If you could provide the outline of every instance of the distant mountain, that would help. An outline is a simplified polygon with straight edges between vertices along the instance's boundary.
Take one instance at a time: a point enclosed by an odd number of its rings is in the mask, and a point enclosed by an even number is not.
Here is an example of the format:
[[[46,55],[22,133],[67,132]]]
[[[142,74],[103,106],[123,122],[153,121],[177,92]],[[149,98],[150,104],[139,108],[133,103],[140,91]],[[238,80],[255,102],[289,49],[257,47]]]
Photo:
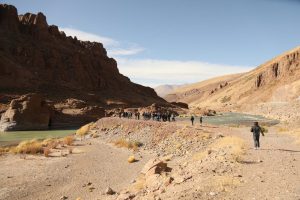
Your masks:
[[[272,113],[278,117],[280,115],[286,119],[290,116],[294,116],[297,112],[289,107],[300,108],[299,102],[300,90],[300,47],[297,47],[261,65],[247,73],[237,74],[227,76],[219,77],[193,84],[177,89],[165,97],[166,100],[171,101],[178,101],[188,103],[190,108],[195,110],[199,109],[208,108],[217,110],[230,111],[235,110],[261,113],[272,116]],[[291,113],[287,113],[289,109]],[[282,108],[285,104],[285,109]]]
[[[159,96],[164,98],[167,95],[171,93],[175,90],[186,85],[187,84],[182,84],[184,85],[161,85],[154,88],[154,89]]]

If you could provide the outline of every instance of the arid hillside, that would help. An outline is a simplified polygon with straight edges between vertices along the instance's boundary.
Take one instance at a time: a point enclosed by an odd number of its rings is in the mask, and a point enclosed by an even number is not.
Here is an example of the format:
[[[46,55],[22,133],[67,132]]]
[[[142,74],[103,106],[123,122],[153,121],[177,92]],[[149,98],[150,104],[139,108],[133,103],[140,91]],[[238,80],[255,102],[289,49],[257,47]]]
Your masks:
[[[168,94],[164,97],[167,101],[172,102],[184,102],[190,104],[199,99],[199,97],[203,98],[209,95],[214,91],[223,85],[225,86],[228,82],[233,80],[243,75],[241,74],[236,74],[232,75],[229,75],[210,79],[200,82],[192,84],[187,85],[173,90],[172,92]]]
[[[288,104],[288,107],[296,107],[299,105],[300,87],[300,83],[299,79],[300,75],[300,47],[297,47],[259,66],[248,73],[219,77],[191,85],[179,89],[173,94],[166,95],[166,100],[171,101],[178,101],[188,103],[191,108],[195,110],[203,108],[208,108],[218,110],[233,111],[231,110],[255,112],[270,115],[276,111],[275,117],[283,115],[287,115],[288,109],[280,110],[282,106]],[[272,106],[272,109],[263,109]],[[289,117],[280,117],[283,119]]]
[[[81,41],[74,37],[68,37],[54,25],[48,25],[46,18],[42,13],[35,14],[29,13],[18,15],[16,7],[10,5],[0,4],[0,96],[0,103],[4,104],[7,103],[14,97],[33,92],[42,94],[48,99],[56,101],[62,101],[69,98],[73,98],[93,103],[104,107],[117,105],[130,106],[136,105],[139,106],[151,105],[153,103],[164,103],[165,101],[158,96],[152,88],[146,87],[133,83],[126,77],[119,73],[117,66],[117,62],[112,58],[108,58],[106,50],[101,43]]]

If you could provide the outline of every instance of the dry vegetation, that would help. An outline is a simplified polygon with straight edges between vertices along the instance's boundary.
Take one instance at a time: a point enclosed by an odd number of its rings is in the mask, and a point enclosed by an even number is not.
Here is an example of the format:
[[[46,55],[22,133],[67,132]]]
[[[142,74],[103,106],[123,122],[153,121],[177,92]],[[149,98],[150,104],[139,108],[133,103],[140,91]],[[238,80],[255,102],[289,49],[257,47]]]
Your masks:
[[[11,152],[11,153],[18,154],[31,154],[33,155],[38,154],[42,154],[46,157],[50,157],[49,156],[51,152],[51,149],[61,148],[66,145],[67,146],[69,146],[73,144],[75,140],[74,136],[67,136],[65,137],[60,139],[56,138],[49,138],[42,140],[33,139],[20,142],[17,146],[8,147],[4,148],[0,148],[0,155]],[[72,149],[69,148],[69,153],[72,153]]]
[[[9,148],[7,147],[2,148],[4,147],[0,147],[0,156],[8,152],[9,152]]]
[[[295,142],[296,144],[300,144],[300,128],[290,128],[286,126],[280,126],[278,127],[277,128],[277,132],[281,134],[287,134],[293,136],[295,138]]]
[[[141,142],[135,141],[130,141],[123,138],[120,138],[113,142],[114,145],[121,148],[126,148],[131,149],[135,151],[139,149],[138,148],[142,146],[143,144]]]
[[[24,154],[34,154],[43,153],[43,147],[42,142],[35,139],[32,140],[24,141],[23,141],[17,146],[12,148],[11,151],[11,152],[15,153]]]
[[[67,136],[63,138],[63,142],[64,144],[69,146],[73,144],[74,142],[74,136]]]
[[[94,127],[94,123],[92,122],[83,126],[79,129],[76,131],[76,135],[83,137],[85,137],[85,134],[86,136],[93,127]]]
[[[219,139],[215,144],[214,142],[211,146],[211,148],[217,151],[219,150],[226,149],[230,154],[232,158],[236,161],[240,161],[243,154],[245,154],[245,141],[242,139],[238,137],[230,136],[231,137],[226,137]]]

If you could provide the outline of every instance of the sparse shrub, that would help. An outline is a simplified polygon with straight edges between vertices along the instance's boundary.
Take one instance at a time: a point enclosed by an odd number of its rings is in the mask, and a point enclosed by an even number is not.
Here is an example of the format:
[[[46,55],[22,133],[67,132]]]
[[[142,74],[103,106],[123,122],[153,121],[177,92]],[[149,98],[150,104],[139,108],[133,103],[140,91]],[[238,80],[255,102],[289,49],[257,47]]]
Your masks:
[[[284,127],[280,127],[276,130],[279,132],[288,132],[290,130],[288,128]]]
[[[54,138],[49,138],[44,140],[43,140],[41,144],[42,144],[43,147],[47,147],[51,149],[56,148],[59,144],[59,140]]]
[[[0,156],[5,154],[5,153],[9,152],[9,148],[8,147],[4,148],[0,147]]]
[[[20,143],[18,143],[20,144],[11,150],[15,153],[17,153],[32,154],[43,153],[43,148],[42,143],[35,139],[32,140],[24,141]]]
[[[46,147],[43,149],[43,152],[45,157],[49,157],[50,152],[50,148]]]
[[[67,136],[63,138],[63,144],[65,144],[69,146],[73,144],[74,142],[74,136]]]
[[[134,156],[133,155],[128,158],[128,162],[131,163],[136,162],[136,160]]]
[[[142,142],[134,141],[129,141],[125,139],[121,138],[122,139],[119,139],[113,142],[114,145],[118,147],[123,147],[134,150],[135,151],[144,144],[140,143]]]
[[[79,129],[76,131],[76,135],[78,135],[82,137],[83,137],[88,134],[91,128],[93,128],[94,124],[93,122],[90,123],[83,126]]]
[[[261,126],[262,132],[264,133],[268,133],[268,129],[264,126]]]
[[[221,99],[221,103],[225,103],[230,101],[232,99],[230,98],[232,97],[228,96],[229,97],[225,96]]]

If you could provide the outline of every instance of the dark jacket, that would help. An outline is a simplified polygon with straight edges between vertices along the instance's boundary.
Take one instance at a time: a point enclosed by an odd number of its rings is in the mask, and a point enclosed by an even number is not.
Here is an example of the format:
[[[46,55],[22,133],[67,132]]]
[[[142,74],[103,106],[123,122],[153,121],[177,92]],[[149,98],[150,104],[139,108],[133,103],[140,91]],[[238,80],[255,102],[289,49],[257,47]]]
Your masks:
[[[253,135],[258,136],[261,134],[264,135],[261,127],[259,126],[255,126],[257,125],[251,127],[251,132],[253,132]]]

